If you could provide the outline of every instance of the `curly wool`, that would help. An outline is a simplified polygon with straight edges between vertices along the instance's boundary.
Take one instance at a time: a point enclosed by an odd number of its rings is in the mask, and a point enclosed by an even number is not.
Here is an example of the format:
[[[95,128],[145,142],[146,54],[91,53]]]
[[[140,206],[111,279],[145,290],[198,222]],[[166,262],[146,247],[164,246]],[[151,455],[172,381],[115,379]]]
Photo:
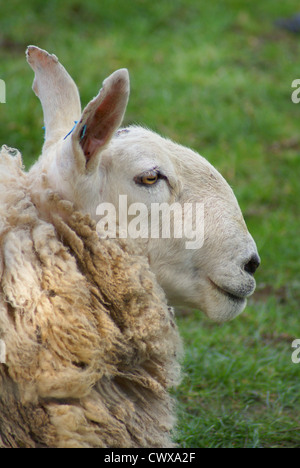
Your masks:
[[[146,259],[136,254],[125,241],[99,240],[94,223],[88,216],[75,211],[71,203],[48,191],[42,198],[30,188],[27,175],[23,170],[20,153],[3,146],[0,156],[0,336],[6,347],[6,362],[0,365],[0,447],[172,447],[171,435],[174,424],[174,403],[169,393],[170,388],[178,383],[180,375],[179,359],[181,352],[181,343],[172,310],[167,307],[163,293],[150,270]]]

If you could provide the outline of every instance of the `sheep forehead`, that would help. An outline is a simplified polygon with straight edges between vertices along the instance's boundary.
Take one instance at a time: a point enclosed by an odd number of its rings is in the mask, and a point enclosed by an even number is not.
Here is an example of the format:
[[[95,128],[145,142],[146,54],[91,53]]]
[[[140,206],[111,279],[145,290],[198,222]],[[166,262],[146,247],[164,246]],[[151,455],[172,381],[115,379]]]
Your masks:
[[[176,168],[180,170],[184,169],[191,171],[194,175],[201,174],[207,175],[212,171],[216,179],[221,176],[212,165],[202,156],[190,149],[161,136],[153,131],[145,129],[141,127],[130,127],[118,131],[114,140],[117,148],[126,150],[126,155],[136,153],[140,156],[157,161],[165,162],[169,160]]]
[[[128,127],[118,131],[114,140],[116,150],[124,171],[132,169],[128,165],[132,167],[137,172],[149,169],[153,166],[157,166],[166,171],[165,175],[174,177],[178,179],[184,192],[196,195],[205,193],[215,198],[226,199],[231,202],[235,198],[231,189],[228,184],[218,171],[202,156],[190,149],[163,137],[154,132],[141,127]]]
[[[138,127],[131,127],[119,130],[108,149],[108,155],[114,154],[114,162],[116,167],[121,166],[124,172],[131,172],[135,174],[154,168],[158,168],[164,171],[171,176],[175,176],[175,172],[174,161],[172,157],[172,153],[168,144],[169,142],[154,132]]]

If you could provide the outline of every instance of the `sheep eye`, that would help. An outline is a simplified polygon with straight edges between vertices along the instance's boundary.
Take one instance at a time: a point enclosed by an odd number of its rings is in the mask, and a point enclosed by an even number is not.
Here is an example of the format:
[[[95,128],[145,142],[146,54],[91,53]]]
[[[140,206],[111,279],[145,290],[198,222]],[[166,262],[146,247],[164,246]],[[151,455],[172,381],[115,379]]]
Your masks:
[[[141,182],[146,185],[152,185],[156,183],[158,179],[158,174],[156,174],[152,176],[144,176],[142,177]]]
[[[153,185],[158,182],[159,177],[159,173],[153,171],[145,174],[143,174],[134,178],[134,180],[137,184],[142,185]]]

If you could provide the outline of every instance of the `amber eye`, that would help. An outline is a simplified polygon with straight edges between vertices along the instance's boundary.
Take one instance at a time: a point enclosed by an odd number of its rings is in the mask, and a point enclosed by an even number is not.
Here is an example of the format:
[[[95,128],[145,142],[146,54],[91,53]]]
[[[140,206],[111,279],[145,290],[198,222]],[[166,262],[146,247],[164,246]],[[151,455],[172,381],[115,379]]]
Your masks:
[[[154,175],[145,176],[141,177],[141,183],[147,185],[152,185],[156,183],[158,179],[158,174],[152,174]]]
[[[154,185],[158,180],[160,176],[158,172],[152,171],[151,172],[145,173],[134,178],[135,182],[140,185]]]

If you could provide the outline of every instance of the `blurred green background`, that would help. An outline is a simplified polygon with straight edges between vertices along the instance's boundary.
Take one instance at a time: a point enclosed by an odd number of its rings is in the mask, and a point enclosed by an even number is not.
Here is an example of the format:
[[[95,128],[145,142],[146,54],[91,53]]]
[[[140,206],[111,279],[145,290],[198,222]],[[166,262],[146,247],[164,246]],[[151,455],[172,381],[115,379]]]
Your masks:
[[[300,34],[295,34],[275,26],[276,19],[290,17],[300,11],[299,1],[275,2],[271,0],[229,0],[208,2],[203,0],[88,0],[81,2],[74,0],[29,0],[25,2],[12,0],[2,3],[0,11],[0,78],[6,82],[6,104],[0,104],[0,144],[20,148],[27,168],[38,158],[43,142],[43,121],[40,103],[31,90],[33,74],[25,59],[26,45],[34,44],[56,54],[78,84],[83,106],[97,93],[104,78],[117,68],[128,67],[131,78],[131,97],[125,122],[144,125],[196,150],[210,161],[224,175],[235,191],[249,228],[257,243],[263,262],[257,274],[257,290],[243,315],[232,322],[220,326],[211,323],[198,311],[180,311],[178,321],[185,344],[184,378],[180,387],[175,393],[178,403],[178,424],[175,439],[180,447],[300,447],[300,366],[291,362],[291,342],[300,336],[299,316],[300,288],[300,228],[300,105],[291,103],[292,81],[300,77]]]

